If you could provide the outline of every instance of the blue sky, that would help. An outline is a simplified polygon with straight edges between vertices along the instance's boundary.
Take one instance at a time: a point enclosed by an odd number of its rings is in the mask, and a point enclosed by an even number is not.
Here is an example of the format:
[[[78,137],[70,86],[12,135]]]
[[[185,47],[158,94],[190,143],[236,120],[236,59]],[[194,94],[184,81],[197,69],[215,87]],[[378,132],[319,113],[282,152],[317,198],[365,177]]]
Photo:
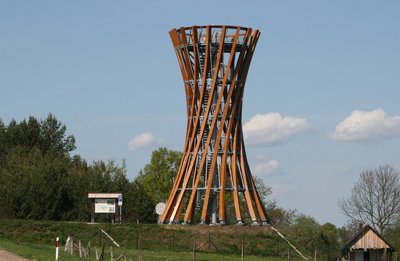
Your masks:
[[[120,162],[126,158],[129,178],[133,179],[149,160],[152,151],[160,146],[182,151],[186,129],[185,98],[178,64],[167,32],[174,27],[211,24],[241,25],[256,28],[262,32],[250,69],[245,89],[243,118],[249,162],[254,174],[261,177],[273,190],[273,197],[280,206],[313,216],[321,223],[330,222],[340,226],[346,223],[337,206],[337,200],[348,196],[361,171],[387,163],[400,170],[399,150],[400,146],[400,2],[394,1],[202,1],[0,1],[0,118],[7,124],[11,119],[22,120],[30,115],[43,119],[51,112],[68,127],[68,133],[76,136],[78,149],[74,152],[90,161],[112,159]]]

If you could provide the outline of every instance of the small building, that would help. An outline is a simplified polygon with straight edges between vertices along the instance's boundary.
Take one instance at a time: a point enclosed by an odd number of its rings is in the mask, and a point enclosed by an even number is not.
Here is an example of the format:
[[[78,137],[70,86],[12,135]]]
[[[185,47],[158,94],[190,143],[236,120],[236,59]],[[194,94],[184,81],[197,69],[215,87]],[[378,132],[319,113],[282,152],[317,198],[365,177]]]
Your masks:
[[[378,232],[369,225],[365,225],[365,226],[361,228],[359,232],[342,248],[342,252],[345,260],[352,261],[391,261],[395,250]]]

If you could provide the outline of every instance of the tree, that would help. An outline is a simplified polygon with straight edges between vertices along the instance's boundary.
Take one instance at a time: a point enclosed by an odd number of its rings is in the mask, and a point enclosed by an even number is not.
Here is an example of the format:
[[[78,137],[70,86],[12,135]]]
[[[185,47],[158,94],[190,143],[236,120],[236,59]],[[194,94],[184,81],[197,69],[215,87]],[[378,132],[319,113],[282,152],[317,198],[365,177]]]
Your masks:
[[[31,115],[28,120],[24,120],[18,123],[14,119],[10,121],[9,125],[5,126],[1,120],[0,123],[0,160],[3,159],[9,150],[17,146],[22,146],[32,150],[35,147],[39,148],[43,154],[63,155],[64,156],[69,157],[69,153],[75,149],[75,138],[71,135],[66,136],[66,126],[57,120],[55,116],[50,113],[45,120],[38,120]]]
[[[5,162],[0,170],[0,196],[2,199],[2,207],[4,210],[0,217],[57,220],[62,219],[63,214],[71,209],[73,205],[69,200],[65,180],[67,175],[68,161],[65,157],[51,157],[51,155],[43,155],[41,151],[36,147],[30,150],[22,146],[18,146],[10,150]]]
[[[126,196],[130,189],[129,181],[126,176],[126,165],[124,159],[121,166],[114,161],[111,160],[106,163],[102,161],[93,162],[92,165],[88,165],[86,161],[79,156],[75,155],[71,160],[68,170],[68,177],[66,181],[66,185],[68,189],[68,196],[73,207],[67,212],[65,212],[62,218],[66,220],[90,220],[90,214],[91,204],[87,197],[89,192],[122,192],[124,199],[123,217],[126,217],[125,206],[129,203],[130,199]],[[100,215],[99,219],[105,221],[108,217]]]
[[[340,251],[342,240],[340,233],[340,230],[337,229],[336,226],[330,223],[325,223],[319,227],[317,242],[317,248],[319,252],[318,254],[319,256],[324,255],[326,256],[326,260],[337,260],[337,257],[341,256],[340,255]]]
[[[48,153],[46,152],[54,153],[58,153],[66,155],[69,155],[70,152],[76,149],[75,143],[75,139],[73,135],[66,136],[66,126],[57,120],[55,116],[50,113],[45,120],[41,122],[40,131],[40,144],[39,146],[43,153]]]
[[[261,178],[257,176],[253,176],[253,179],[259,195],[261,200],[262,201],[264,205],[268,204],[268,198],[272,193],[272,188],[267,186]]]
[[[6,126],[0,119],[0,196],[2,203],[0,210],[0,218],[16,218],[62,220],[90,220],[90,202],[87,197],[87,192],[124,192],[125,203],[135,202],[127,196],[132,186],[126,176],[126,165],[124,160],[121,167],[113,161],[104,162],[100,161],[95,162],[90,165],[78,155],[70,157],[70,152],[75,149],[75,137],[66,134],[66,126],[57,120],[54,115],[49,114],[45,120],[38,120],[32,116],[20,122],[13,120]],[[137,193],[133,195],[144,202],[149,201]]]
[[[380,166],[374,170],[366,170],[361,172],[360,178],[353,188],[351,193],[350,198],[339,201],[339,206],[343,214],[347,216],[351,222],[360,222],[369,224],[382,233],[388,228],[396,223],[400,218],[400,183],[398,170],[388,165]]]
[[[311,256],[314,252],[314,251],[318,244],[317,245],[318,238],[318,234],[320,227],[319,223],[312,217],[303,214],[299,214],[294,218],[293,223],[288,225],[284,224],[279,226],[280,232],[285,235],[286,238],[303,254],[307,256]]]
[[[387,229],[384,236],[387,241],[391,243],[391,244],[395,249],[399,249],[400,247],[400,236],[399,238],[400,232],[400,221],[393,226]]]
[[[1,163],[6,151],[6,139],[5,135],[6,131],[7,130],[5,125],[1,119],[0,120],[0,165]]]
[[[170,150],[166,148],[160,148],[152,152],[151,160],[150,163],[145,166],[143,170],[141,170],[136,180],[142,185],[145,192],[152,200],[154,204],[165,201],[167,200],[172,188],[174,180],[178,170],[181,158],[181,152]]]
[[[287,227],[292,224],[293,224],[296,219],[298,216],[297,211],[296,209],[292,210],[293,209],[286,210],[278,206],[276,200],[273,200],[268,202],[266,206],[267,212],[268,217],[272,226],[276,226],[280,228],[283,226]]]
[[[142,223],[155,223],[157,220],[157,216],[155,212],[155,203],[153,203],[151,198],[145,193],[143,185],[136,180],[129,183],[129,188],[124,195],[124,200],[123,215],[125,220],[137,222],[138,220]]]

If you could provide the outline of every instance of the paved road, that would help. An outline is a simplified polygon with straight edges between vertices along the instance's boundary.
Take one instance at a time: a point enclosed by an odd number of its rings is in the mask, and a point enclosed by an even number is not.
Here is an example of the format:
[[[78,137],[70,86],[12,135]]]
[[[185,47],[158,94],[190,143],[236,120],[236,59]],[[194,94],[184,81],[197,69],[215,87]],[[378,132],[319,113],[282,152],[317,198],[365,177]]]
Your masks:
[[[0,261],[28,261],[27,259],[20,257],[14,254],[1,249],[0,250]]]

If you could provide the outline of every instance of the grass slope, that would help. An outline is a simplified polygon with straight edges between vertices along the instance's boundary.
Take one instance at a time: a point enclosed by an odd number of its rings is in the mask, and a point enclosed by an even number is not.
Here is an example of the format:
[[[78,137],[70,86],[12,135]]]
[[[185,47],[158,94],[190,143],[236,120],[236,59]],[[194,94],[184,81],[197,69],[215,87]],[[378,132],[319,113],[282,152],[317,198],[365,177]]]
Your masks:
[[[91,256],[94,257],[95,248],[99,249],[103,241],[107,253],[112,245],[115,260],[121,253],[137,261],[138,255],[142,256],[142,260],[193,260],[193,247],[196,246],[196,260],[241,260],[241,250],[243,245],[245,260],[269,260],[274,261],[287,260],[288,245],[266,227],[210,226],[177,226],[138,224],[92,224],[69,222],[37,221],[23,220],[0,220],[0,247],[22,255],[30,259],[43,260],[54,260],[55,238],[59,236],[61,245],[63,247],[68,236],[72,236],[76,242],[81,241],[83,246],[91,245]],[[100,232],[100,228],[113,237],[122,247],[117,248]],[[79,258],[67,256],[61,247],[62,260],[80,260]],[[109,261],[109,252],[106,256]]]

